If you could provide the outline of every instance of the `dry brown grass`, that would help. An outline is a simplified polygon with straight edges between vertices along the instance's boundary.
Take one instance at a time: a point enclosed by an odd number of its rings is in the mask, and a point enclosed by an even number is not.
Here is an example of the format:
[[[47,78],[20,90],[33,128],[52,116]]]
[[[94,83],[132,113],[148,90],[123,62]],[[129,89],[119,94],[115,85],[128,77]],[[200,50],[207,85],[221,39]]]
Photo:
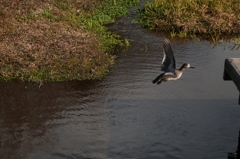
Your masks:
[[[74,27],[66,21],[57,19],[63,14],[70,11],[73,14],[77,14],[83,10],[90,10],[102,0],[95,0],[91,1],[87,0],[78,0],[74,1],[60,0],[33,0],[29,1],[21,0],[0,0],[0,77],[3,79],[19,78],[23,80],[38,81],[51,81],[74,80],[90,79],[99,78],[108,72],[109,67],[113,64],[114,56],[104,53],[102,46],[98,39],[91,33],[82,29],[81,27]],[[44,15],[44,11],[49,11],[49,15]]]
[[[207,37],[218,38],[220,37],[239,36],[240,32],[240,1],[234,0],[223,0],[219,1],[207,0],[170,0],[172,1],[164,0],[153,0],[145,5],[144,9],[141,12],[143,25],[161,31],[166,31],[177,34],[181,36],[188,35],[207,35]]]

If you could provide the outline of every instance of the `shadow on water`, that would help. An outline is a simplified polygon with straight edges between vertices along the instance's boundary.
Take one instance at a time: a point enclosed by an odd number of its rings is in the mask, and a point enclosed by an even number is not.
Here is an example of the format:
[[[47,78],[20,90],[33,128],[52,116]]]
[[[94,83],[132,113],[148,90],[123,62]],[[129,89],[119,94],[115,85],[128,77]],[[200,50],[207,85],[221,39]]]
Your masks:
[[[1,110],[0,115],[0,143],[1,147],[0,151],[1,157],[10,159],[11,158],[39,158],[39,156],[45,156],[42,153],[38,154],[37,146],[44,151],[49,152],[54,152],[54,143],[61,140],[62,146],[68,146],[63,142],[67,142],[58,138],[62,135],[68,140],[73,142],[70,144],[74,147],[74,139],[81,141],[82,146],[78,145],[79,152],[76,154],[88,156],[86,149],[89,140],[96,139],[94,144],[98,144],[96,140],[101,140],[101,133],[104,136],[108,134],[105,128],[107,125],[105,117],[107,113],[104,108],[104,105],[98,100],[97,93],[95,93],[95,87],[97,87],[97,82],[91,81],[87,82],[52,83],[46,84],[42,87],[40,89],[30,84],[18,82],[4,83],[0,83],[1,92],[0,101],[0,106]],[[74,126],[79,127],[79,131],[77,135],[72,135],[70,131],[74,131]],[[30,153],[35,150],[33,157]],[[55,157],[59,153],[53,153]],[[68,132],[63,132],[65,128]],[[97,133],[90,134],[95,131]],[[83,150],[83,152],[81,152],[81,146]],[[64,150],[59,151],[64,153]]]
[[[1,159],[36,159],[40,158],[49,159],[123,159],[127,158],[152,159],[164,158],[177,159],[227,158],[227,153],[236,149],[240,118],[240,113],[237,101],[238,97],[238,92],[233,82],[227,82],[222,80],[224,60],[229,57],[239,57],[239,50],[232,50],[229,44],[214,47],[206,41],[186,40],[171,40],[178,67],[186,61],[197,68],[193,70],[186,70],[181,78],[176,81],[162,83],[161,85],[153,85],[151,81],[161,72],[159,66],[162,59],[162,41],[166,35],[155,33],[142,28],[137,24],[131,24],[132,19],[137,16],[134,12],[135,8],[131,8],[129,16],[118,19],[116,23],[110,26],[109,29],[119,34],[123,37],[134,41],[125,53],[119,53],[117,63],[109,76],[101,81],[50,83],[44,85],[40,88],[27,83],[18,82],[0,83],[0,153]]]

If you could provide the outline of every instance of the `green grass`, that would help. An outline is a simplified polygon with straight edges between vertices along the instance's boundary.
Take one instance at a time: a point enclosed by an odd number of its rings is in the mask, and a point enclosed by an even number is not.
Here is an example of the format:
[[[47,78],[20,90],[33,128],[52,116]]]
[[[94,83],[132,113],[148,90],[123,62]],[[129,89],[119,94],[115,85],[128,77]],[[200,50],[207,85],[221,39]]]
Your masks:
[[[119,36],[108,31],[104,24],[113,23],[117,17],[120,17],[125,15],[128,14],[128,8],[138,4],[140,0],[105,0],[102,4],[98,6],[96,10],[89,16],[86,16],[82,18],[80,23],[85,27],[83,28],[97,34],[104,47],[104,51],[108,52],[114,49],[114,47],[118,44],[124,45],[125,44],[121,41]]]

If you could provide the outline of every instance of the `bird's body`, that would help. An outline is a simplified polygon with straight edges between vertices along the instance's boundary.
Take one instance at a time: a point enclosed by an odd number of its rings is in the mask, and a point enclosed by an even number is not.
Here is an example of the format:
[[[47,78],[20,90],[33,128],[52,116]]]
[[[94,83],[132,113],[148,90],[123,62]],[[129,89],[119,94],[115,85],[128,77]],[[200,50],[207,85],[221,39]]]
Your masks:
[[[176,69],[176,64],[173,52],[171,46],[170,42],[169,40],[165,38],[163,44],[163,51],[164,55],[161,66],[161,70],[165,72],[161,74],[154,79],[153,82],[154,83],[160,84],[163,81],[177,80],[178,79],[182,76],[183,71],[187,68],[195,68],[190,66],[190,64],[186,63],[185,63],[178,69]]]

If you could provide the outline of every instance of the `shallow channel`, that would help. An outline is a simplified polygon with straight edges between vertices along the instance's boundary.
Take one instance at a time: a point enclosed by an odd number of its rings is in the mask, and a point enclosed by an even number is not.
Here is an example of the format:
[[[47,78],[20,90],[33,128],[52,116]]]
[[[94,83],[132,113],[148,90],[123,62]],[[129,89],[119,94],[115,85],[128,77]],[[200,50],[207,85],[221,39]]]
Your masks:
[[[162,42],[166,35],[153,32],[142,28],[137,24],[130,23],[135,16],[133,7],[129,16],[118,19],[116,23],[110,26],[109,29],[119,34],[123,37],[134,41],[125,53],[120,53],[116,64],[109,76],[101,81],[50,83],[45,84],[39,88],[30,84],[20,82],[0,83],[0,159],[37,159],[41,158],[48,159],[158,159],[162,158],[173,159],[220,159],[227,158],[227,153],[235,151],[237,147],[238,133],[240,125],[240,107],[238,103],[238,91],[232,81],[223,81],[224,59],[231,57],[240,57],[239,50],[233,50],[231,44],[214,45],[206,41],[169,39],[171,40],[178,68],[183,62],[189,62],[196,69],[187,69],[179,80],[155,85],[151,82],[160,72],[160,65],[162,58]]]

